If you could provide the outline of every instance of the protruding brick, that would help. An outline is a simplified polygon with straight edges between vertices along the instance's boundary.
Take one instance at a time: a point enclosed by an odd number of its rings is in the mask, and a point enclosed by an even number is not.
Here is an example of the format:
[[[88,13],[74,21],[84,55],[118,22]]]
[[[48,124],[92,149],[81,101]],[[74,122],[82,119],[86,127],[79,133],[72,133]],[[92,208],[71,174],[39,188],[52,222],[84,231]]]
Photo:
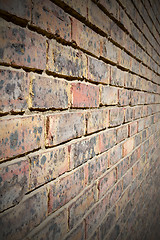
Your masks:
[[[46,120],[46,145],[49,146],[57,145],[58,144],[69,140],[74,138],[79,137],[85,134],[85,118],[83,113],[81,112],[70,112],[66,113],[60,113],[52,115],[47,115]]]
[[[116,129],[117,143],[121,142],[122,141],[128,137],[128,126],[127,125],[123,125],[121,126]]]
[[[41,76],[37,74],[30,74],[30,96],[29,107],[35,109],[39,109],[37,108],[43,109],[47,109],[51,108],[58,109],[64,109],[68,108],[69,104],[69,98],[70,90],[68,82],[62,79],[58,79],[51,77],[47,77]]]
[[[124,109],[122,108],[111,108],[109,111],[109,125],[112,126],[117,126],[123,123],[124,121]]]
[[[80,50],[76,50],[73,48],[72,47],[63,45],[59,43],[52,39],[48,41],[48,51],[47,66],[47,70],[63,75],[67,76],[78,77],[86,77],[87,63],[87,59],[85,55]]]
[[[51,150],[37,154],[33,154],[29,157],[31,162],[30,171],[30,189],[32,189],[49,181],[55,178],[65,172],[69,169],[68,162],[68,151],[67,147],[59,147],[52,150]]]
[[[101,86],[100,97],[100,103],[103,105],[114,105],[118,104],[118,89],[115,87],[105,86]]]
[[[72,169],[80,165],[88,160],[92,158],[97,154],[98,154],[99,150],[98,141],[98,136],[91,136],[93,137],[88,137],[82,140],[79,140],[69,146],[68,146],[70,154],[70,169]]]
[[[46,38],[38,34],[27,29],[23,28],[11,23],[12,22],[7,22],[1,18],[0,27],[1,36],[0,40],[1,44],[1,49],[0,62],[6,63],[9,64],[13,64],[17,66],[23,66],[31,68],[41,69],[45,69],[46,67]]]
[[[90,28],[88,27],[83,23],[72,17],[71,21],[72,23],[72,39],[80,48],[85,49],[85,50],[90,52],[98,57],[99,57],[100,53],[100,41],[101,37],[94,31]]]
[[[116,170],[115,168],[113,169],[108,171],[105,175],[100,178],[98,186],[99,192],[99,198],[100,198],[115,184],[116,180]]]
[[[44,122],[42,116],[36,115],[31,116],[18,117],[16,119],[15,117],[7,119],[2,119],[0,122],[0,134],[1,132],[0,142],[1,146],[0,151],[0,159],[7,159],[33,150],[36,149],[40,148],[44,140],[43,137],[43,128]]]
[[[49,201],[48,205],[49,205],[48,209],[49,213],[56,211],[58,209],[64,205],[78,195],[84,188],[86,184],[87,177],[86,173],[87,167],[87,165],[81,167],[67,175],[63,177],[63,176],[58,180],[56,180],[49,185]]]
[[[129,105],[130,101],[130,91],[125,89],[119,89],[118,92],[118,101],[119,105],[123,106],[128,105]]]
[[[41,189],[30,196],[28,194],[28,197],[16,207],[11,209],[8,211],[3,213],[0,218],[1,232],[1,239],[23,239],[29,232],[30,231],[38,225],[46,218],[47,214],[47,193],[46,188]],[[26,211],[27,208],[27,213]]]
[[[48,32],[49,33],[59,36],[67,41],[70,41],[71,39],[71,22],[68,14],[66,13],[60,8],[49,0],[44,1],[42,0],[35,0],[33,3],[32,15],[32,19],[31,24]]]
[[[123,143],[123,157],[125,157],[127,155],[133,150],[134,146],[134,138],[133,137],[128,139]]]
[[[1,198],[0,205],[0,211],[2,211],[20,202],[26,192],[27,192],[29,183],[29,162],[24,159],[15,163],[11,163],[7,165],[3,166],[3,163],[0,169],[0,178],[1,182],[0,187],[0,194]]]
[[[97,198],[97,192],[96,185],[94,185],[88,189],[74,202],[73,202],[69,208],[69,227],[72,228],[77,224],[80,219],[82,219],[85,214],[93,205],[96,202]]]
[[[31,6],[32,8],[31,1],[29,0],[25,0],[22,2],[21,0],[17,0],[15,1],[9,0],[5,1],[1,0],[0,2],[0,6],[1,10],[5,12],[15,16],[19,18],[21,18],[25,20],[30,21],[31,15]]]
[[[87,124],[87,133],[91,133],[99,130],[107,128],[109,125],[109,114],[107,109],[97,109],[99,110],[94,110],[87,112],[86,116]]]
[[[0,85],[1,83],[0,92],[1,97],[0,102],[0,111],[2,112],[6,112],[10,111],[15,112],[24,111],[27,107],[27,103],[29,92],[29,82],[28,73],[26,73],[23,71],[15,71],[14,69],[8,68],[1,68],[0,71],[0,76],[1,80]]]
[[[114,129],[109,129],[111,130],[106,130],[102,133],[99,134],[99,151],[100,153],[105,151],[112,147],[116,144],[116,130]]]
[[[98,107],[99,105],[99,87],[94,85],[84,83],[76,82],[71,84],[71,106],[75,108],[76,107],[81,108]]]

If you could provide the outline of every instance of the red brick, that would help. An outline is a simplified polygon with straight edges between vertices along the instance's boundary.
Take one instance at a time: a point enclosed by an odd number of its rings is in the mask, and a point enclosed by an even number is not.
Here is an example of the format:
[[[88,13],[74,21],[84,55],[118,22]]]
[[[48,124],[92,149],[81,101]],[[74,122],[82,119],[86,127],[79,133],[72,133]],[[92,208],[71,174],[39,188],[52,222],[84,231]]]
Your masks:
[[[92,158],[97,154],[98,154],[99,150],[98,141],[98,136],[96,135],[97,136],[88,137],[82,140],[75,141],[75,142],[68,146],[70,154],[70,169],[72,169],[80,165],[88,160]]]
[[[63,142],[67,141],[74,138],[79,137],[85,134],[85,118],[83,113],[81,112],[70,112],[66,113],[60,113],[52,115],[47,115],[46,118],[46,146],[51,146],[56,145]]]
[[[117,126],[123,123],[124,121],[124,109],[122,108],[111,108],[109,111],[109,125],[112,126]]]
[[[18,26],[9,22],[4,21],[6,20],[1,19],[0,27],[1,35],[0,41],[1,43],[1,59],[0,61],[7,64],[12,64],[18,66],[23,66],[31,68],[41,69],[45,69],[46,65],[46,41],[44,37],[36,33]]]
[[[108,152],[106,152],[102,154],[101,155],[96,157],[92,159],[88,163],[88,182],[90,183],[92,182],[102,175],[107,169],[108,168],[109,156]]]
[[[68,215],[66,207],[65,209],[52,215],[43,222],[36,230],[37,231],[32,231],[28,237],[30,238],[28,239],[42,239],[40,240],[52,239],[56,240],[57,239],[62,239],[67,234],[68,228]]]
[[[123,106],[131,104],[130,103],[130,91],[125,89],[119,89],[118,92],[118,101],[119,105]]]
[[[57,180],[56,180],[49,185],[49,198],[48,209],[49,213],[56,211],[58,209],[64,205],[78,195],[84,188],[85,187],[87,178],[86,173],[86,168],[87,166],[86,165],[77,169],[73,172],[65,176],[63,176]]]
[[[48,32],[57,36],[59,36],[67,41],[70,41],[71,39],[71,22],[68,14],[67,14],[60,8],[56,5],[50,1],[35,0],[33,3],[32,15],[32,19],[31,23],[32,25],[40,28]]]
[[[103,38],[101,42],[100,54],[103,59],[106,59],[112,62],[117,63],[118,61],[118,54],[119,48],[116,46],[111,42],[108,40],[109,39]]]
[[[137,127],[137,122],[131,122],[128,126],[128,132],[129,136],[135,135],[136,134],[138,130]]]
[[[73,10],[75,11],[79,14],[85,18],[87,18],[87,0],[83,0],[76,2],[78,1],[72,0],[62,0],[62,2],[63,2],[73,9],[72,12]],[[58,0],[58,4],[59,2],[59,0]]]
[[[119,179],[126,173],[130,166],[130,158],[128,157],[126,157],[120,161],[117,166],[117,178]]]
[[[116,129],[117,143],[121,142],[122,141],[128,137],[128,126],[127,125],[123,125],[121,126]]]
[[[10,68],[1,68],[0,71],[1,84],[0,93],[1,97],[0,102],[0,111],[3,112],[7,112],[11,111],[13,112],[24,111],[27,107],[27,99],[29,92],[29,83],[28,74],[22,71],[17,71],[13,70]]]
[[[0,211],[2,211],[20,202],[26,192],[27,192],[29,183],[29,162],[24,159],[15,163],[11,163],[7,165],[3,165],[3,163],[0,168],[0,180],[1,178],[0,193],[1,198],[0,205]]]
[[[99,87],[94,85],[83,83],[77,82],[75,82],[71,84],[71,106],[74,107],[85,108],[94,107],[98,107],[99,105]]]
[[[125,118],[124,116],[125,122],[127,122],[132,121],[134,118],[134,114],[135,116],[134,112],[134,108],[132,107],[125,107],[124,112],[125,110]]]
[[[115,66],[111,66],[111,79],[110,81],[111,85],[122,86],[124,86],[125,78],[126,80],[126,75],[127,73],[119,69]]]
[[[127,155],[133,150],[134,146],[134,138],[133,137],[128,139],[123,143],[123,157],[125,157]]]
[[[104,86],[102,84],[100,93],[100,103],[103,105],[114,105],[118,104],[118,89],[116,87]]]
[[[93,186],[89,188],[74,202],[73,202],[69,208],[69,227],[72,228],[82,219],[85,214],[93,205],[96,202],[97,198],[97,190],[96,185],[93,185]]]
[[[22,239],[34,228],[38,225],[46,218],[47,214],[47,192],[45,188],[43,188],[30,195],[28,195],[19,205],[14,208],[13,208],[8,211],[3,213],[0,218],[1,228],[1,233],[2,239]]]
[[[88,67],[87,78],[92,81],[95,82],[109,84],[110,78],[110,69],[109,65],[108,65],[102,61],[99,60],[95,58],[91,57],[88,56]]]
[[[104,32],[108,35],[110,35],[111,19],[99,8],[98,8],[96,4],[89,0],[88,3],[88,18],[89,22],[90,22]]]
[[[109,117],[108,110],[106,109],[100,109],[96,110],[88,111],[86,115],[87,125],[87,133],[91,133],[99,130],[107,128],[109,125]]]
[[[1,10],[8,13],[16,16],[20,18],[24,19],[28,21],[30,21],[31,15],[31,1],[29,0],[25,0],[22,2],[21,0],[17,0],[15,1],[9,0],[5,1],[1,0],[0,2]]]
[[[83,54],[80,50],[76,50],[69,46],[66,46],[59,43],[52,39],[48,41],[48,49],[47,66],[47,70],[63,75],[67,76],[78,77],[86,77],[87,63],[87,59],[84,53]]]
[[[90,28],[88,27],[83,23],[72,17],[72,40],[81,48],[86,50],[99,57],[100,53],[100,41],[101,37],[95,32]]]
[[[99,193],[99,198],[100,198],[115,184],[116,180],[116,170],[114,167],[114,169],[107,171],[107,173],[103,176],[100,178],[98,185]]]
[[[104,8],[112,15],[118,20],[119,12],[119,6],[116,0],[109,1],[101,0],[98,2],[102,5],[103,5]]]
[[[32,189],[45,183],[55,178],[68,170],[68,148],[66,147],[58,147],[53,150],[49,150],[41,153],[35,154],[33,154],[29,156],[31,164],[30,169],[30,189]]]
[[[99,134],[99,151],[100,153],[105,151],[112,147],[116,144],[116,130],[114,129],[109,129],[111,130],[106,130]]]
[[[78,224],[78,228],[77,226],[73,231],[69,232],[67,236],[66,235],[65,240],[79,240],[77,239],[85,240],[85,227],[84,220],[79,226]]]
[[[118,162],[122,157],[122,146],[123,145],[119,144],[115,146],[109,150],[110,159],[109,164],[109,166],[112,166]]]
[[[37,108],[44,109],[48,109],[52,108],[57,109],[63,109],[68,108],[69,102],[69,94],[70,94],[69,90],[70,90],[68,82],[62,79],[57,79],[50,76],[51,77],[43,77],[37,74],[30,74],[30,98],[29,107],[33,109],[39,109]]]
[[[34,149],[39,149],[43,142],[43,120],[41,116],[37,115],[31,115],[33,116],[28,116],[20,117],[14,118],[16,117],[5,119],[1,119],[0,124],[0,136],[1,134],[0,141],[1,146],[0,151],[0,158],[1,160],[16,156],[33,150]]]

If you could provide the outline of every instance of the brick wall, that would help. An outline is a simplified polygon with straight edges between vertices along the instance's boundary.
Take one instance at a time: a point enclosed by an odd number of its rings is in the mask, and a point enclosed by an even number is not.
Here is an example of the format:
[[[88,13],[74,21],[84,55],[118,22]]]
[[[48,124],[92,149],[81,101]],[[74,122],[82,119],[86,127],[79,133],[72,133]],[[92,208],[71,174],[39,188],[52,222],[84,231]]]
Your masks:
[[[102,0],[44,0],[15,0],[0,0],[0,41],[1,45],[0,52],[0,155],[0,239],[7,239],[76,240],[112,240],[139,239],[143,240],[159,239],[160,207],[159,203],[160,195],[160,47],[160,23],[159,0],[136,0],[132,1],[122,0],[114,0],[110,1]]]

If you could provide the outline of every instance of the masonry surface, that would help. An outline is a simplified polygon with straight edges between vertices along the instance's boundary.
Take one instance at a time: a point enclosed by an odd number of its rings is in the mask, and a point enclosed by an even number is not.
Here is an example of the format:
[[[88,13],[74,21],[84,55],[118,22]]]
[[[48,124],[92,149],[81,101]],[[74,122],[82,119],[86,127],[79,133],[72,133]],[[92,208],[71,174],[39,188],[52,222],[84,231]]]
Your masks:
[[[33,0],[0,0],[0,228],[0,240],[7,240],[121,240],[160,240],[160,82],[160,0],[142,0]]]

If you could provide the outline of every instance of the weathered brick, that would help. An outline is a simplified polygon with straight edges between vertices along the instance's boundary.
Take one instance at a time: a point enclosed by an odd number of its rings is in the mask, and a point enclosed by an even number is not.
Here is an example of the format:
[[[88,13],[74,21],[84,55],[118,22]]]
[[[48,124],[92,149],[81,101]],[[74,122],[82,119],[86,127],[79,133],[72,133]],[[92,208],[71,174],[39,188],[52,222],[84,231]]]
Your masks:
[[[123,194],[119,200],[118,201],[116,205],[116,217],[118,218],[127,204],[128,200],[128,190],[129,192],[128,188]]]
[[[7,159],[18,155],[27,152],[40,148],[43,142],[43,128],[44,122],[42,117],[38,115],[33,115],[31,116],[27,116],[14,118],[2,119],[0,122],[0,134],[1,132],[0,142],[1,146],[0,151],[0,159]]]
[[[103,105],[114,105],[118,104],[118,89],[116,87],[104,86],[102,84],[100,94],[100,103]]]
[[[127,125],[123,125],[121,126],[116,129],[117,143],[121,142],[122,141],[128,137],[128,126]]]
[[[99,110],[94,110],[87,112],[86,116],[87,124],[87,133],[91,133],[99,130],[107,128],[109,125],[109,117],[108,110],[106,109],[97,109]]]
[[[112,147],[116,144],[116,130],[114,129],[108,129],[110,130],[105,130],[105,131],[99,134],[99,151],[100,153],[105,151]]]
[[[122,50],[120,49],[119,51],[120,53],[118,61],[118,64],[123,67],[127,69],[131,69],[131,65],[132,61],[131,63],[132,60],[129,54],[128,54]],[[122,35],[121,40],[123,45],[124,40]]]
[[[102,5],[103,5],[104,8],[112,15],[116,18],[118,19],[119,13],[119,6],[117,2],[115,1],[117,0],[109,1],[101,0],[98,2]]]
[[[13,208],[8,211],[3,213],[0,218],[1,232],[1,239],[5,239],[7,240],[12,239],[19,240],[17,239],[22,239],[35,227],[39,224],[46,218],[47,214],[47,192],[45,188],[43,188],[31,195],[24,199],[19,205],[14,208]]]
[[[125,34],[123,30],[113,21],[111,21],[111,27],[110,25],[111,31],[111,36],[112,40],[117,41],[119,45],[124,46],[125,42],[124,40]]]
[[[48,209],[49,213],[56,211],[58,209],[64,205],[79,194],[84,188],[85,187],[87,178],[86,173],[86,167],[88,166],[81,166],[83,167],[79,168],[73,172],[63,177],[63,176],[57,180],[56,180],[49,185],[49,198]]]
[[[109,125],[112,126],[117,126],[123,123],[124,121],[124,109],[122,108],[111,108],[109,111]]]
[[[40,108],[41,109],[47,109],[51,108],[58,109],[63,109],[68,108],[69,102],[69,98],[70,90],[68,82],[62,79],[57,79],[50,76],[51,77],[43,77],[37,74],[30,74],[30,99],[29,104],[30,108],[36,109]]]
[[[133,170],[131,169],[129,169],[123,177],[123,189],[124,191],[131,182],[133,178]]]
[[[79,226],[78,224],[78,228],[77,226],[73,231],[69,232],[67,236],[66,235],[65,240],[76,240],[78,239],[85,240],[85,227],[84,220]]]
[[[77,2],[74,0],[62,0],[62,2],[64,2],[66,4],[79,14],[85,18],[87,18],[87,2],[86,0],[82,0]],[[55,0],[58,1],[59,3],[59,0]]]
[[[110,81],[111,85],[122,86],[124,86],[125,78],[126,80],[126,75],[127,73],[119,69],[115,66],[111,66],[111,76],[110,80],[111,79]]]
[[[10,207],[15,205],[20,202],[24,195],[27,191],[28,190],[29,178],[29,162],[24,159],[15,163],[11,163],[7,165],[5,163],[4,167],[2,163],[0,170],[0,178],[1,182],[0,187],[0,194],[1,198],[0,203],[0,211],[2,211]]]
[[[117,166],[117,178],[119,179],[126,173],[129,168],[130,164],[130,158],[128,157],[126,157],[120,161]]]
[[[137,133],[138,129],[137,128],[137,122],[138,121],[129,123],[128,128],[128,132],[129,136],[131,136]]]
[[[131,104],[132,106],[136,105],[140,103],[140,96],[138,91],[131,91]]]
[[[131,104],[130,103],[130,91],[125,89],[119,89],[118,92],[118,101],[119,105],[123,106]]]
[[[85,108],[94,107],[98,107],[99,105],[99,87],[91,84],[82,83],[78,82],[75,82],[71,84],[71,106],[74,107]]]
[[[69,227],[72,228],[77,224],[80,219],[82,219],[85,214],[93,205],[96,202],[97,198],[97,192],[96,185],[93,185],[93,186],[89,188],[74,202],[73,202],[69,208]]]
[[[52,215],[43,222],[41,228],[36,231],[30,232],[32,233],[28,236],[29,240],[34,239],[39,239],[43,240],[47,239],[58,240],[62,239],[67,234],[68,228],[68,215],[66,207],[65,209]]]
[[[123,143],[123,157],[125,157],[127,155],[133,150],[134,146],[134,138],[133,137],[128,139]]]
[[[88,160],[92,158],[97,154],[98,154],[99,150],[98,141],[98,136],[96,135],[97,136],[88,137],[82,140],[79,140],[72,144],[68,146],[70,154],[70,169],[72,169],[80,165]]]
[[[101,174],[103,174],[107,169],[108,168],[109,156],[108,152],[106,152],[101,155],[94,158],[90,161],[88,163],[88,182],[90,183],[97,179],[97,178],[101,176]]]
[[[109,150],[110,159],[109,164],[109,166],[111,166],[117,163],[122,157],[122,146],[123,145],[119,144],[115,146]]]
[[[58,144],[74,138],[79,137],[85,134],[85,118],[83,113],[81,112],[69,112],[67,113],[60,113],[52,115],[47,115],[46,118],[46,146],[51,146],[56,145]]]
[[[123,190],[122,185],[122,181],[120,181],[116,183],[113,187],[109,193],[109,208],[112,207],[113,207],[113,206],[117,200],[118,200],[122,193],[122,188]]]
[[[0,71],[0,79],[1,77],[0,86],[0,93],[1,97],[0,102],[0,110],[1,112],[5,112],[12,111],[12,112],[23,111],[27,108],[27,102],[29,91],[29,83],[28,74],[22,71],[15,70],[8,68],[1,68]]]
[[[115,184],[116,180],[116,169],[114,168],[111,170],[107,171],[107,173],[103,176],[100,178],[98,185],[99,193],[99,198],[100,198]]]
[[[96,4],[90,0],[88,2],[88,18],[89,22],[90,22],[104,32],[108,35],[110,35],[111,21],[111,19],[99,8],[98,8]]]
[[[134,109],[134,114],[135,112],[134,118],[136,119],[141,118],[143,107],[141,106],[135,106]]]
[[[135,116],[134,112],[134,108],[132,107],[125,107],[124,112],[125,110],[125,117],[124,118],[125,122],[128,122],[133,120],[134,118],[134,114]]]
[[[91,57],[88,56],[88,67],[87,78],[92,81],[95,82],[109,84],[110,78],[110,69],[109,65],[108,65],[102,61],[99,60],[95,58]]]
[[[53,150],[49,150],[38,154],[33,154],[29,156],[31,164],[30,169],[30,189],[32,189],[45,183],[55,178],[68,170],[68,148],[66,147],[58,147]]]
[[[81,48],[86,50],[99,57],[100,53],[100,39],[101,39],[99,35],[90,28],[76,19],[72,17],[72,21],[71,19],[72,25],[72,40]]]
[[[0,40],[1,44],[1,51],[0,62],[6,63],[9,64],[13,64],[17,66],[23,66],[31,68],[41,69],[45,69],[46,65],[46,42],[45,37],[42,36],[36,33],[18,26],[9,22],[4,21],[6,20],[1,19],[0,26],[1,36]]]
[[[135,89],[136,81],[136,76],[130,73],[127,73],[126,75],[125,82],[124,83],[125,87],[133,89],[134,87]]]
[[[101,57],[115,63],[119,62],[118,61],[118,54],[119,48],[116,46],[111,42],[108,39],[104,38],[101,40],[101,44],[100,53]]]
[[[3,11],[12,15],[14,15],[20,18],[24,19],[28,21],[30,21],[31,15],[31,6],[32,8],[31,1],[29,0],[25,0],[22,2],[21,0],[17,0],[13,2],[14,1],[10,0],[5,1],[1,0],[0,3],[0,7],[2,12]]]
[[[48,32],[49,33],[59,36],[67,41],[70,41],[71,39],[71,22],[68,14],[66,13],[60,8],[49,0],[45,1],[40,0],[36,0],[33,2],[32,17],[31,24]]]
[[[137,128],[138,132],[142,131],[145,127],[145,119],[143,118],[137,121],[138,126],[138,130]]]
[[[85,55],[80,50],[76,50],[69,46],[66,46],[59,43],[52,39],[48,41],[48,49],[47,66],[47,70],[60,74],[67,76],[78,77],[86,77],[87,63],[87,59]]]

